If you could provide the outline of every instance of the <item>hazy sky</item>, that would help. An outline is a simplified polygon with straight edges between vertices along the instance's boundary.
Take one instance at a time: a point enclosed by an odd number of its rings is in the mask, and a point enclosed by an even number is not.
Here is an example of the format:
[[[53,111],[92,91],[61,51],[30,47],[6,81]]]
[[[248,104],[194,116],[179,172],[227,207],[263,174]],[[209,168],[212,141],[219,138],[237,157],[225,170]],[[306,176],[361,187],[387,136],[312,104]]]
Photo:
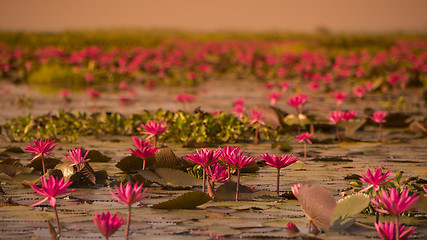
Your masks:
[[[55,0],[0,0],[0,30],[7,30],[54,31],[84,29],[132,28],[173,28],[187,30],[253,30],[257,31],[272,30],[303,32],[313,31],[320,27],[324,27],[334,32],[383,32],[406,31],[427,32],[427,0],[291,0],[154,0]]]

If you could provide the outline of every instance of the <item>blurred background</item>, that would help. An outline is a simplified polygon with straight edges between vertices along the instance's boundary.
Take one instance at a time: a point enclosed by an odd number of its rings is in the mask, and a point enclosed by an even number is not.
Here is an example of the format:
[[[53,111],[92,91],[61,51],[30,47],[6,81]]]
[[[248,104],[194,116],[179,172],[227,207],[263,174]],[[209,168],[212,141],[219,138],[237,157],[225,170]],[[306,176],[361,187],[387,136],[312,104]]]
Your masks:
[[[308,33],[318,31],[338,33],[374,33],[407,32],[415,33],[426,32],[427,28],[427,0],[378,0],[374,1],[368,0],[349,1],[335,0],[308,0],[304,1],[274,0],[265,1],[257,0],[221,0],[211,1],[189,0],[163,0],[149,1],[127,0],[116,1],[104,0],[80,0],[68,1],[46,0],[16,0],[12,1],[0,0],[0,31],[53,31],[76,30],[121,29],[174,29],[190,31],[275,31],[304,32]]]

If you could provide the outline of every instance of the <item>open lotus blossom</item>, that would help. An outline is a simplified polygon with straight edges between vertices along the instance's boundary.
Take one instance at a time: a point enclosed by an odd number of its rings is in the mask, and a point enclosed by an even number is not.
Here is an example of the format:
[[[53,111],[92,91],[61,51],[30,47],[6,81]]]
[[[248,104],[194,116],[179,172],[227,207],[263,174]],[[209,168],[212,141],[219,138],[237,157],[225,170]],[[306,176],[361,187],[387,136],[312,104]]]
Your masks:
[[[140,140],[138,137],[133,136],[132,139],[136,147],[141,150],[147,147],[150,147],[154,144],[150,142],[145,139],[141,138]]]
[[[222,155],[226,157],[224,159],[227,164],[237,170],[237,179],[236,192],[236,196],[235,201],[238,201],[239,191],[240,177],[240,173],[241,169],[245,167],[251,163],[256,160],[256,158],[248,156],[243,155],[243,152],[239,153],[238,151],[232,151],[232,153],[228,155]]]
[[[349,135],[349,121],[354,118],[357,114],[357,112],[353,110],[351,111],[344,111],[342,114],[342,121],[343,119],[346,123],[345,128],[345,136],[348,137]]]
[[[374,223],[376,229],[381,239],[386,240],[395,240],[399,239],[404,240],[408,238],[415,230],[415,227],[409,227],[406,231],[405,229],[405,225],[401,224],[399,224],[399,236],[400,237],[396,238],[396,224],[392,222],[388,223],[386,220],[383,225],[380,221],[379,223]]]
[[[399,195],[399,190],[394,188],[390,188],[390,193],[388,193],[383,189],[381,189],[381,194],[376,195],[376,200],[371,198],[371,202],[377,207],[376,211],[386,214],[398,215],[400,214],[409,211],[413,209],[414,205],[418,200],[420,196],[416,194],[409,195],[408,189],[404,188]]]
[[[212,164],[217,162],[219,158],[221,153],[218,151],[213,150],[209,150],[205,148],[201,148],[200,151],[196,150],[197,154],[189,154],[185,156],[187,159],[203,167],[203,185],[202,189],[203,193],[205,191],[206,181],[206,169]]]
[[[347,93],[338,91],[334,92],[332,92],[333,97],[336,99],[337,108],[340,109],[343,101],[348,97]]]
[[[280,100],[281,94],[282,93],[276,91],[269,93],[267,96],[267,97],[270,101],[270,105],[274,107],[276,106],[276,103],[279,98]]]
[[[305,104],[308,99],[308,95],[304,94],[297,94],[292,97],[289,97],[288,100],[288,104],[292,106],[293,107],[295,107],[297,111],[297,115],[302,114],[302,108],[304,104]]]
[[[98,212],[96,214],[92,216],[94,222],[96,226],[100,232],[105,238],[106,240],[118,230],[125,222],[122,217],[118,217],[120,216],[116,213],[112,216],[109,210],[106,214],[103,211],[100,216]]]
[[[287,81],[284,82],[283,81],[280,85],[282,92],[286,92],[288,89],[290,85],[291,84]]]
[[[335,124],[336,128],[336,134],[338,141],[341,141],[341,139],[339,131],[338,123],[342,120],[343,114],[340,110],[336,111],[330,112],[328,116],[326,117],[332,122],[330,123]]]
[[[166,123],[164,124],[161,123],[155,120],[151,120],[151,121],[145,124],[141,124],[142,128],[146,130],[145,132],[140,132],[143,134],[148,134],[147,138],[145,139],[149,139],[153,137],[154,137],[154,146],[156,146],[157,138],[158,135],[166,131],[168,127]]]
[[[223,162],[227,165],[228,169],[229,178],[231,178],[231,167],[227,162],[225,159],[232,155],[232,154],[239,153],[241,149],[240,147],[230,146],[224,146],[223,148],[219,147],[218,150],[220,151],[221,155],[220,154],[222,161]],[[242,152],[244,152],[243,150]]]
[[[301,183],[296,183],[298,184],[294,184],[291,188],[293,194],[298,200],[299,189],[302,185]]]
[[[364,98],[363,97],[366,93],[366,91],[364,87],[360,86],[355,86],[352,91],[353,91],[353,93],[356,97],[360,98]]]
[[[293,223],[292,222],[288,222],[287,224],[287,228],[286,229],[288,232],[297,233],[299,232],[299,230],[297,226]]]
[[[23,151],[27,152],[31,152],[34,153],[33,158],[32,157],[31,162],[39,157],[41,157],[42,161],[43,173],[44,175],[46,173],[44,161],[45,158],[49,157],[53,157],[53,155],[49,152],[53,151],[58,144],[54,144],[55,140],[49,141],[49,139],[45,139],[44,141],[40,139],[41,140],[34,140],[34,146],[30,144],[28,144],[26,149]]]
[[[155,147],[153,148],[149,147],[145,147],[141,149],[138,149],[140,148],[134,149],[129,148],[133,155],[135,155],[135,156],[143,159],[143,165],[142,170],[145,170],[146,160],[146,159],[155,155],[157,150],[159,149],[159,147]]]
[[[90,159],[86,159],[87,155],[88,155],[89,151],[86,151],[85,155],[83,157],[82,155],[81,148],[75,148],[77,149],[69,150],[69,156],[64,155],[66,159],[67,159],[73,163],[69,165],[68,166],[68,167],[77,165],[90,161]]]
[[[307,143],[312,144],[310,138],[314,137],[314,135],[315,134],[306,132],[299,135],[295,136],[295,139],[298,140],[298,143],[304,143],[304,160],[306,160],[307,154]]]
[[[385,117],[386,119],[387,112],[385,111],[375,111],[370,118],[370,119],[379,124],[379,140],[381,143],[382,139],[382,124],[386,122]]]
[[[39,205],[48,200],[50,205],[53,207],[55,215],[58,231],[59,234],[61,230],[59,222],[59,219],[56,207],[56,196],[57,196],[75,191],[67,188],[73,183],[70,180],[64,181],[64,178],[59,179],[52,176],[48,177],[50,178],[41,177],[42,187],[41,189],[33,184],[30,184],[31,188],[36,192],[35,194],[39,196],[45,197],[44,199],[34,204],[29,206],[32,207]]]
[[[206,168],[206,173],[210,180],[210,182],[208,182],[209,186],[208,191],[211,197],[214,198],[215,194],[214,192],[215,190],[215,183],[223,183],[227,182],[231,180],[227,171],[227,167],[223,165],[218,162],[215,163]]]
[[[270,155],[267,153],[265,154],[261,154],[260,157],[265,161],[267,165],[274,167],[277,169],[277,186],[276,191],[279,197],[280,175],[280,169],[290,165],[296,162],[300,159],[297,157],[293,157],[293,155],[279,155],[281,156]]]
[[[116,186],[115,187],[117,195],[111,191],[110,192],[112,195],[114,197],[121,203],[128,206],[128,214],[126,232],[126,239],[128,239],[130,225],[131,219],[131,205],[142,200],[143,199],[148,196],[145,193],[147,189],[145,187],[143,190],[143,184],[139,185],[136,182],[134,186],[129,182],[128,182],[125,188],[121,182],[120,187]]]
[[[358,192],[364,192],[371,188],[373,188],[377,193],[380,189],[380,186],[385,184],[393,180],[393,178],[387,180],[387,178],[391,173],[391,171],[387,171],[386,173],[382,174],[383,169],[382,168],[378,168],[374,171],[370,171],[372,170],[368,169],[365,171],[366,175],[360,174],[362,176],[360,180],[371,185],[365,188]]]
[[[259,123],[256,125],[255,132],[255,137],[254,141],[256,145],[258,143],[259,133],[259,125],[265,125],[265,122],[261,120],[261,118],[263,111],[261,110],[254,110],[253,108],[252,113],[252,117],[253,117],[249,122],[250,124],[254,124]]]

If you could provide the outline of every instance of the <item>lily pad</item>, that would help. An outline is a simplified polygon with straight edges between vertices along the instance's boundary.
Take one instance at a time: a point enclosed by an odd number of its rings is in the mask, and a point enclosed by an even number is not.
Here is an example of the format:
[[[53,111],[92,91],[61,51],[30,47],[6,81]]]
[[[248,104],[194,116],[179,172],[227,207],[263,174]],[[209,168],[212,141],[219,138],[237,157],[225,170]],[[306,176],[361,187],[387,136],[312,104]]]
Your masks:
[[[200,205],[201,205],[212,200],[210,196],[207,194],[203,192],[199,191],[191,191],[193,192],[188,192],[176,198],[157,204],[152,207],[152,208],[159,209],[193,209]]]
[[[290,114],[285,117],[284,116],[283,122],[288,125],[299,125],[303,127],[306,125],[308,125],[312,122],[306,117],[308,116],[301,114],[299,114],[297,118],[297,116],[293,114]]]
[[[4,152],[15,153],[24,153],[24,150],[23,152],[22,148],[15,146],[8,146]]]
[[[234,182],[228,182],[223,184],[216,190],[215,195],[215,201],[235,201],[236,187],[236,183]],[[245,201],[246,200],[250,200],[252,199],[252,195],[255,191],[249,187],[240,184],[239,187],[239,200]]]
[[[167,147],[159,148],[156,152],[155,159],[154,168],[166,168],[181,169],[181,170],[185,169],[191,165],[186,161],[182,159],[177,157],[171,149]]]
[[[163,187],[182,188],[190,188],[196,186],[200,186],[202,183],[201,179],[196,178],[189,174],[176,170],[169,168],[157,168],[153,170],[143,170],[138,172],[145,178],[150,181],[157,183]]]
[[[59,159],[55,158],[46,158],[45,160],[44,158],[45,168],[48,169],[52,169],[56,166],[61,162]],[[32,167],[37,171],[43,172],[42,160],[41,158],[38,158],[34,160],[29,164],[26,166],[30,168]]]
[[[65,179],[69,179],[73,182],[72,186],[92,186],[96,184],[96,176],[95,172],[89,164],[88,162],[87,162],[73,166],[67,166],[71,163],[69,162],[65,162],[59,165],[58,165],[56,169],[61,170],[63,175]]]
[[[31,168],[19,167],[11,165],[4,164],[0,164],[0,172],[2,172],[11,177],[13,177],[22,173],[30,173],[34,170]]]
[[[143,168],[143,159],[135,156],[132,154],[120,160],[115,166],[121,170],[126,173],[136,173]],[[148,168],[154,165],[155,159],[154,157],[150,157],[145,160],[146,162],[146,168]]]
[[[337,157],[322,157],[320,158],[315,158],[311,159],[312,161],[329,162],[353,162],[353,160],[347,158]]]
[[[370,198],[368,195],[361,193],[351,195],[347,196],[337,201],[336,207],[332,216],[331,223],[331,228],[338,229],[345,229],[349,227],[354,223],[354,219],[351,219],[351,217],[359,213],[369,206]]]
[[[105,155],[100,152],[101,151],[95,150],[89,150],[89,152],[87,156],[88,159],[90,159],[90,162],[107,162],[111,161],[112,158]],[[85,155],[87,151],[86,149],[82,149],[82,156],[84,156]]]
[[[415,206],[416,206],[416,210],[420,212],[425,214],[426,212],[427,214],[427,198],[425,196],[421,195],[417,202]]]

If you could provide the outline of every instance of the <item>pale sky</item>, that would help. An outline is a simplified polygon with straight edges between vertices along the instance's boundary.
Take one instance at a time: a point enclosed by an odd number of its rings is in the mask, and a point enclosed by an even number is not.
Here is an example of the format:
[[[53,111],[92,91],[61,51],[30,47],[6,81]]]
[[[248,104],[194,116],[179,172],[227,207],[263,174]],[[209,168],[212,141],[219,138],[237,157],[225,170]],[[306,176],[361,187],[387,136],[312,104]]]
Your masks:
[[[0,31],[49,31],[107,29],[113,28],[140,29],[163,28],[201,31],[232,30],[263,31],[272,30],[302,32],[312,32],[320,27],[324,27],[334,32],[368,32],[366,33],[403,31],[427,33],[427,0],[257,0],[119,0],[0,0]]]

